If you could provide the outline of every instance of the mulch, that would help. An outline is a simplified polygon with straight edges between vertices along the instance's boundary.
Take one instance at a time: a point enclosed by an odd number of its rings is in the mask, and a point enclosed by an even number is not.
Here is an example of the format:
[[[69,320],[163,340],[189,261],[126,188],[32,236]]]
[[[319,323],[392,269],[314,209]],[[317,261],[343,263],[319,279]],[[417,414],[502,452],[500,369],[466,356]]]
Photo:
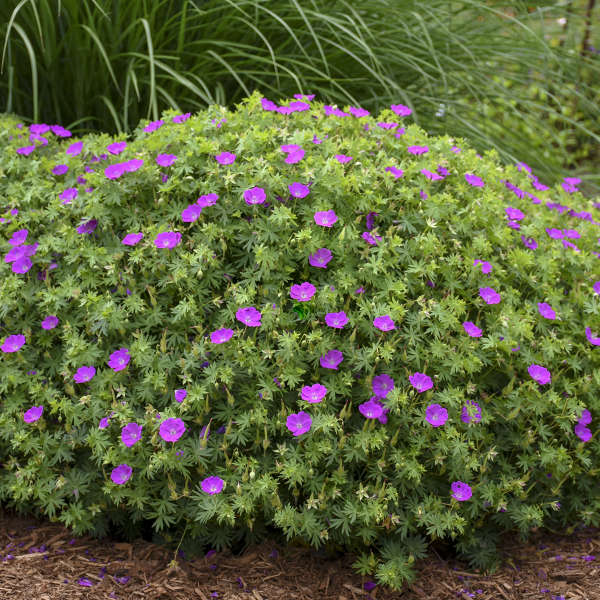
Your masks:
[[[372,579],[355,574],[350,567],[356,556],[343,555],[331,560],[312,549],[280,545],[270,541],[251,547],[237,556],[228,551],[209,553],[193,560],[180,553],[175,561],[173,551],[140,539],[131,544],[116,540],[74,536],[65,526],[18,515],[0,508],[0,597],[13,600],[129,599],[167,600],[317,600],[431,600],[442,599],[515,600],[534,599],[557,600],[600,600],[600,528],[579,528],[572,535],[535,532],[527,543],[519,543],[515,537],[507,534],[502,543],[503,566],[495,574],[486,576],[432,547],[428,556],[416,562],[417,580],[401,593],[373,585]]]

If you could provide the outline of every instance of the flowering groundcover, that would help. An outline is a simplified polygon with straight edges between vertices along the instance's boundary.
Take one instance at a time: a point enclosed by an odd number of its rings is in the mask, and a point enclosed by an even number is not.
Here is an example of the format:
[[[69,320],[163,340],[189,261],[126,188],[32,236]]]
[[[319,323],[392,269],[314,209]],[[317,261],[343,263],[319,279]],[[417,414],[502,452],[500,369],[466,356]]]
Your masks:
[[[267,535],[267,526],[314,546],[344,546],[360,555],[353,568],[396,590],[413,577],[412,562],[425,554],[429,539],[448,538],[475,566],[492,567],[498,561],[495,546],[500,532],[572,523],[599,524],[600,295],[599,208],[581,196],[574,180],[550,190],[524,165],[502,166],[493,152],[481,158],[464,140],[430,137],[411,121],[411,108],[396,103],[376,117],[359,107],[325,107],[311,95],[276,103],[256,93],[231,112],[214,105],[198,115],[165,113],[160,121],[141,123],[130,140],[94,134],[78,140],[65,128],[44,124],[23,125],[7,115],[1,122],[0,235],[3,253],[0,281],[0,499],[62,521],[79,533],[102,534],[115,525],[125,530],[148,518],[157,532],[217,548]]]

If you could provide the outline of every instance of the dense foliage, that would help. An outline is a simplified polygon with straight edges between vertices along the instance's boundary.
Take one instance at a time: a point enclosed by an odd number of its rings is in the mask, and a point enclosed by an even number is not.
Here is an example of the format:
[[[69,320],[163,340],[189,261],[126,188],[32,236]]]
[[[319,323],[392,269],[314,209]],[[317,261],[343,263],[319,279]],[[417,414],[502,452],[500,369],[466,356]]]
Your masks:
[[[411,121],[410,108],[395,103],[375,117],[362,108],[329,106],[303,97],[277,104],[255,93],[232,112],[215,105],[194,116],[166,112],[160,120],[138,125],[131,140],[93,133],[77,140],[63,127],[37,124],[26,127],[7,116],[0,131],[0,230],[4,259],[0,264],[0,500],[57,519],[79,531],[101,535],[116,524],[125,533],[147,518],[156,530],[216,548],[260,539],[270,527],[313,546],[343,547],[361,554],[354,568],[396,588],[412,577],[412,564],[434,538],[448,539],[477,566],[493,567],[499,533],[512,529],[526,536],[533,526],[600,522],[598,418],[600,413],[600,294],[597,210],[570,179],[550,190],[525,164],[502,166],[493,152],[481,158],[464,140],[429,136]]]
[[[291,97],[295,92],[314,93],[326,103],[360,104],[374,113],[399,100],[413,109],[415,121],[430,133],[466,137],[479,151],[495,148],[505,162],[526,161],[544,180],[554,183],[574,167],[597,195],[600,183],[589,147],[600,147],[600,110],[596,91],[600,73],[600,54],[580,52],[587,21],[586,1],[482,0],[401,0],[301,0],[185,0],[177,2],[170,0],[5,0],[0,3],[0,31],[3,47],[0,87],[1,109],[34,121],[58,122],[76,131],[130,132],[142,118],[156,120],[164,108],[194,112],[214,103],[231,107],[256,88],[272,97]],[[588,43],[600,47],[597,8]],[[562,18],[569,26],[556,24]]]

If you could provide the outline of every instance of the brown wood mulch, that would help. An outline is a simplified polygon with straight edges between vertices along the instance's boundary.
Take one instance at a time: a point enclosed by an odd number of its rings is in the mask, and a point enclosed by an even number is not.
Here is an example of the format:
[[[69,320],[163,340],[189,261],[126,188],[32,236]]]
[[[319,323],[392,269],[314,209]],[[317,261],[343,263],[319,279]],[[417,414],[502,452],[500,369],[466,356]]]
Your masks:
[[[104,600],[167,600],[358,600],[407,600],[436,599],[517,600],[534,599],[557,600],[600,600],[600,528],[581,528],[571,535],[535,532],[528,543],[520,543],[512,536],[503,537],[502,550],[504,565],[495,574],[484,576],[452,557],[443,557],[434,549],[416,564],[418,576],[412,585],[400,593],[373,584],[372,579],[354,574],[350,565],[356,558],[348,555],[337,559],[325,559],[314,550],[289,546],[283,547],[268,541],[248,549],[236,557],[229,552],[209,553],[199,558],[188,559],[180,554],[174,566],[170,566],[174,552],[141,539],[131,544],[110,540],[96,540],[87,536],[78,538],[61,525],[18,516],[0,509],[0,598],[15,600],[68,600],[75,599]]]

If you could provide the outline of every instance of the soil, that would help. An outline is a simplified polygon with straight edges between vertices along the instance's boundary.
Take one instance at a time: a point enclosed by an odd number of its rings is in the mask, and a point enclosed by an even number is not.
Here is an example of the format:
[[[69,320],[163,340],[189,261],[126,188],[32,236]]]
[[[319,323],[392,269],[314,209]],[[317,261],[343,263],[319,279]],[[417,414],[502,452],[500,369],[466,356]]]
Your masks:
[[[580,526],[572,534],[535,531],[528,543],[519,543],[509,534],[502,539],[503,565],[493,575],[486,575],[470,568],[439,547],[432,546],[427,557],[416,562],[417,579],[402,592],[393,592],[382,586],[372,586],[373,580],[353,573],[351,565],[357,557],[345,554],[332,559],[312,549],[281,545],[268,540],[235,556],[230,550],[191,559],[179,552],[175,561],[173,551],[142,539],[130,543],[106,538],[101,540],[75,536],[65,526],[18,515],[0,508],[0,598],[15,600],[101,599],[198,600],[390,600],[452,599],[503,600],[541,599],[550,600],[600,600],[600,529]]]

